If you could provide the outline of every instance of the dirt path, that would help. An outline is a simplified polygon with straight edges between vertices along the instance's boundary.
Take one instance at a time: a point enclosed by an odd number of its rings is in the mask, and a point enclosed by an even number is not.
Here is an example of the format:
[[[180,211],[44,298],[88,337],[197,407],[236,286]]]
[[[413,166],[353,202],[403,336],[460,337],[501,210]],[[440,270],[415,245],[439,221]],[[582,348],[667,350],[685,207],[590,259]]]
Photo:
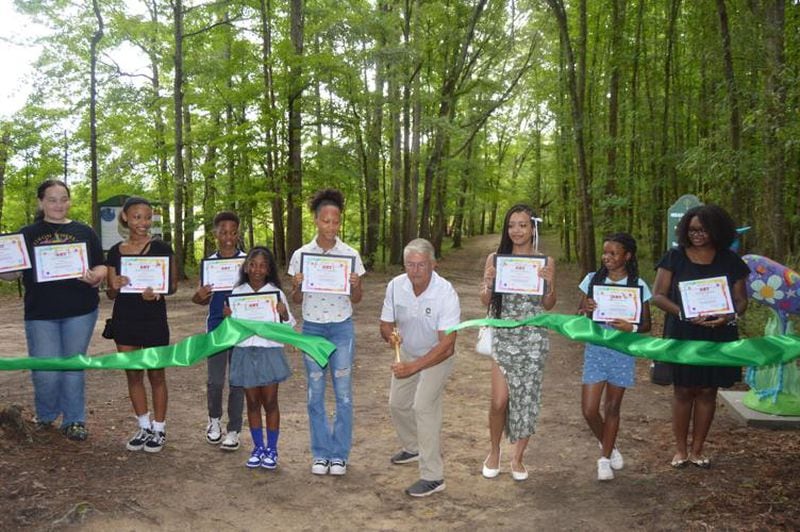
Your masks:
[[[479,469],[488,449],[489,360],[474,353],[475,331],[459,334],[456,369],[447,386],[443,438],[447,491],[425,500],[411,500],[402,491],[417,478],[417,466],[390,466],[388,458],[398,449],[387,406],[391,353],[377,335],[377,321],[384,287],[391,274],[370,273],[366,279],[365,299],[356,309],[357,352],[354,387],[355,423],[353,451],[345,478],[317,477],[310,474],[304,372],[298,352],[289,351],[294,376],[281,387],[281,466],[276,472],[246,470],[243,465],[250,448],[249,435],[237,453],[225,453],[205,443],[205,366],[168,370],[170,398],[167,448],[156,456],[125,451],[124,442],[135,427],[122,372],[89,372],[87,387],[90,440],[80,445],[53,434],[38,435],[32,443],[0,439],[0,507],[4,529],[77,527],[88,530],[210,530],[214,529],[253,530],[271,526],[280,529],[465,529],[588,530],[783,527],[800,527],[796,505],[799,476],[796,436],[738,428],[721,408],[708,442],[714,469],[673,471],[667,464],[673,449],[669,425],[669,389],[648,384],[646,360],[637,361],[638,384],[626,394],[619,445],[627,464],[615,481],[601,484],[594,479],[598,449],[581,416],[579,398],[582,346],[552,334],[539,431],[532,439],[526,461],[532,477],[526,482],[514,483],[504,458],[500,478],[485,481]],[[483,315],[476,292],[485,255],[496,245],[497,236],[470,238],[462,250],[451,252],[440,265],[440,273],[453,282],[461,297],[463,319]],[[186,285],[169,303],[170,324],[176,340],[203,329],[204,309],[190,303],[192,286]],[[9,355],[26,352],[18,299],[3,300],[9,320],[0,327],[0,343]],[[31,405],[28,374],[18,372],[0,374],[0,401]],[[557,279],[559,299],[555,312],[571,313],[576,306],[578,275],[573,267],[560,267]],[[97,333],[90,349],[92,353],[108,352],[112,346]],[[102,302],[102,317],[110,313],[110,303]],[[510,457],[510,447],[504,443],[504,456]],[[782,458],[787,450],[795,460]]]

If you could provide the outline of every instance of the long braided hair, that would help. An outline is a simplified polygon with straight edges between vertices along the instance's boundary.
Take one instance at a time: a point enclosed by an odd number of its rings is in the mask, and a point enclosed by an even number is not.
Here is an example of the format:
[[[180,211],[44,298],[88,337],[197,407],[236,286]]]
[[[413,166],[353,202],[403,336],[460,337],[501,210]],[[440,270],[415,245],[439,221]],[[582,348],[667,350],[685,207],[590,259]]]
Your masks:
[[[625,266],[627,273],[627,286],[638,286],[639,272],[638,265],[638,261],[636,256],[637,246],[635,239],[628,233],[620,232],[609,235],[604,238],[603,242],[615,242],[620,244],[626,252],[631,254],[630,259],[626,262]],[[603,284],[609,273],[606,265],[602,265],[591,279],[588,290],[588,297],[592,298],[594,285]]]
[[[531,207],[525,204],[520,203],[513,206],[507,211],[503,222],[501,239],[496,254],[511,254],[513,247],[513,243],[508,233],[508,228],[511,216],[516,213],[522,212],[528,215],[533,226],[532,239],[534,246],[535,252],[538,252],[538,221]],[[492,286],[492,294],[489,306],[489,314],[496,318],[499,318],[502,310],[502,299],[503,294],[495,292]]]

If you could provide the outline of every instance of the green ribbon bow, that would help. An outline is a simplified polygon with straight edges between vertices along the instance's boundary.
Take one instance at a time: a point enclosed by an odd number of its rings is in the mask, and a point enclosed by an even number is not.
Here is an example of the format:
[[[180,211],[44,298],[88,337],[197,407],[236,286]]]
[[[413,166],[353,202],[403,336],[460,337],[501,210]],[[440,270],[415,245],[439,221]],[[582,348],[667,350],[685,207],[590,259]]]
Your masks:
[[[760,366],[785,363],[800,357],[800,335],[765,336],[728,342],[719,342],[665,339],[634,333],[628,333],[601,327],[596,323],[584,316],[556,314],[540,314],[520,321],[488,318],[469,320],[447,329],[448,333],[471,327],[486,326],[505,328],[532,326],[550,329],[572,340],[604,346],[633,356],[666,362],[694,365],[717,366]]]
[[[209,333],[191,336],[173,345],[146,348],[130,352],[116,353],[94,357],[83,355],[47,358],[32,357],[0,358],[0,370],[72,370],[95,369],[159,369],[167,367],[188,366],[234,346],[246,339],[255,335],[278,342],[295,346],[305,352],[323,368],[327,365],[329,356],[335,349],[335,345],[322,337],[298,333],[288,325],[284,324],[227,318],[219,326]]]

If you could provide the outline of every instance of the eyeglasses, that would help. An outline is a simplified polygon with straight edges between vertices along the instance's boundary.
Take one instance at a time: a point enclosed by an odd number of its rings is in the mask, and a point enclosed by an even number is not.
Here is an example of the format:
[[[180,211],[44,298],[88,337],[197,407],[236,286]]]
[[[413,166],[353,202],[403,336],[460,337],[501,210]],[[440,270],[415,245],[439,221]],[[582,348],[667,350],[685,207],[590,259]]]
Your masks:
[[[429,262],[418,262],[420,263],[405,262],[404,265],[405,270],[423,270],[427,268],[429,264]]]
[[[689,228],[688,233],[690,235],[706,235],[707,231],[703,228]]]

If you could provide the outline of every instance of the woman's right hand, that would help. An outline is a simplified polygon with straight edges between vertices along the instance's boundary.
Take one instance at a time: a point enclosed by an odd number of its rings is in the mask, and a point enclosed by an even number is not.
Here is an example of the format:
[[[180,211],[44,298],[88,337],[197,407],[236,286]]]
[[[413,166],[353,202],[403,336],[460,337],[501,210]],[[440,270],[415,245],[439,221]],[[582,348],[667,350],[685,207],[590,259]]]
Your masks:
[[[113,276],[110,280],[109,284],[112,289],[119,291],[122,287],[126,286],[130,283],[130,279],[126,276]]]
[[[229,317],[232,315],[232,311],[230,307],[229,307],[227,303],[225,303],[222,310],[224,318],[225,317]]]
[[[583,314],[587,316],[591,316],[594,311],[597,307],[596,301],[592,299],[587,297],[584,301],[580,309],[579,308],[579,313]]]

